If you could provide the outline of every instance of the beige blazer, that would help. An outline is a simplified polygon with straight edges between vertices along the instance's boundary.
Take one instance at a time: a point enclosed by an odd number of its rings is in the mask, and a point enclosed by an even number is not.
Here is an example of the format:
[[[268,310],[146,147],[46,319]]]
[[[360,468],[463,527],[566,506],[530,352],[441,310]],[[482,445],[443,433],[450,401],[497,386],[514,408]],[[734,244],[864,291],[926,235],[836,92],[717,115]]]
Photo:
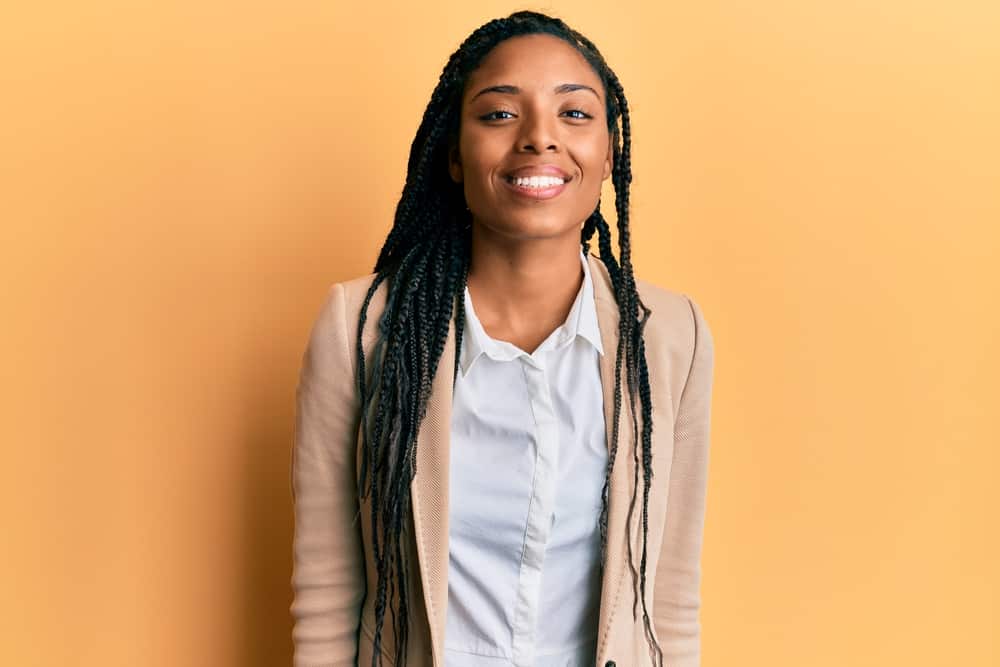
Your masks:
[[[371,555],[370,507],[367,500],[360,506],[357,492],[359,407],[355,379],[358,314],[373,274],[333,285],[312,328],[297,387],[295,440],[291,460],[291,488],[294,500],[292,602],[294,658],[295,667],[370,666],[372,659],[374,605],[366,590],[375,590],[376,574]],[[711,392],[713,377],[713,338],[698,305],[685,295],[636,280],[641,299],[652,310],[644,332],[652,401],[654,478],[649,498],[647,573],[647,606],[667,667],[696,667],[700,662],[700,566],[707,478]],[[410,561],[408,666],[443,667],[449,560],[449,438],[456,328],[453,318],[418,439],[417,472],[411,487]],[[596,666],[638,667],[652,665],[644,633],[641,605],[633,618],[633,582],[627,558],[626,523],[635,468],[630,406],[624,378],[618,454],[610,482],[607,559],[602,577]],[[604,354],[600,359],[606,420],[610,442],[619,315],[607,269],[597,256],[589,255]],[[361,344],[368,356],[375,340],[375,325],[385,305],[385,283],[374,294]],[[641,546],[641,524],[642,468],[631,536],[637,567]],[[384,664],[392,664],[394,640],[389,612],[381,634]]]

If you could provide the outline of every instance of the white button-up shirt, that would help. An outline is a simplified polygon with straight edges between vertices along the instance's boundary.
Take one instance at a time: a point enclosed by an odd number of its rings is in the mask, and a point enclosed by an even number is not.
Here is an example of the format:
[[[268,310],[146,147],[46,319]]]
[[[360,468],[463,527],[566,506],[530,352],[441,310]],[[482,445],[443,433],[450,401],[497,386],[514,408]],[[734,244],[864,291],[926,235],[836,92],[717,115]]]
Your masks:
[[[469,291],[464,291],[466,321],[453,400],[450,453],[450,548],[445,654],[447,667],[577,667],[594,664],[600,596],[600,531],[601,494],[608,460],[599,356],[603,353],[587,257],[581,252],[584,279],[567,319],[530,355],[513,344],[489,338],[476,316]]]

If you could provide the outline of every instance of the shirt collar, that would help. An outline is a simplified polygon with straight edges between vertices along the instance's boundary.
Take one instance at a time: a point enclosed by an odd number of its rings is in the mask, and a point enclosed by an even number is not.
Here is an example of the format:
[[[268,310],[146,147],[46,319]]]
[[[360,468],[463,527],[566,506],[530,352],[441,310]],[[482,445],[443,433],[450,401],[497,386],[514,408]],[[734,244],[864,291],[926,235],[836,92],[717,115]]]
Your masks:
[[[595,299],[593,282],[587,257],[581,250],[580,256],[583,273],[583,279],[575,300],[565,321],[541,344],[536,352],[559,348],[567,344],[578,335],[592,345],[600,355],[604,354],[599,327]],[[508,361],[527,354],[511,343],[491,338],[485,331],[476,315],[467,286],[464,291],[465,323],[460,354],[460,365],[464,376],[482,353],[495,360]]]

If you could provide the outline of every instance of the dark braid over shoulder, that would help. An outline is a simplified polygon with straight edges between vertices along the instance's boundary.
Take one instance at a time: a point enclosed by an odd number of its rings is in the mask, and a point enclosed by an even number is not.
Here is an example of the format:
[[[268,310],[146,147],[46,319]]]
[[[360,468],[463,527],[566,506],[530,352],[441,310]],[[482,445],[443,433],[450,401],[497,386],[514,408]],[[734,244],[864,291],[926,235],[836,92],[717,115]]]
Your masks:
[[[654,665],[662,666],[662,652],[654,637],[645,601],[648,501],[652,478],[651,405],[643,332],[650,310],[642,303],[637,292],[631,260],[629,223],[630,147],[630,119],[623,87],[594,44],[559,19],[528,10],[490,21],[476,29],[447,60],[411,145],[405,185],[388,235],[374,267],[375,279],[367,292],[358,322],[356,383],[361,401],[361,463],[359,485],[361,498],[370,498],[373,558],[378,574],[374,597],[375,623],[372,667],[380,666],[382,630],[387,606],[393,618],[396,665],[405,665],[408,623],[406,526],[410,511],[410,487],[416,471],[417,432],[425,412],[432,384],[453,317],[459,350],[464,323],[464,295],[471,247],[471,213],[466,209],[462,186],[450,180],[447,167],[448,142],[458,136],[462,96],[467,78],[493,48],[511,37],[542,33],[559,37],[578,49],[604,83],[608,128],[613,140],[613,171],[619,259],[612,252],[610,228],[598,206],[582,224],[581,245],[589,253],[591,239],[596,231],[600,257],[608,269],[620,314],[619,341],[616,354],[613,421],[607,472],[602,493],[600,524],[602,565],[606,558],[609,483],[618,450],[623,367],[636,442],[631,443],[636,469],[628,520],[630,534],[637,497],[640,448],[643,485],[641,517],[643,540],[638,570],[629,540],[628,555],[634,586],[633,618],[641,601],[644,627]],[[386,306],[377,326],[379,333],[368,367],[361,342],[371,298],[382,283],[387,282]],[[389,601],[398,596],[398,614]],[[457,375],[459,354],[452,372]]]

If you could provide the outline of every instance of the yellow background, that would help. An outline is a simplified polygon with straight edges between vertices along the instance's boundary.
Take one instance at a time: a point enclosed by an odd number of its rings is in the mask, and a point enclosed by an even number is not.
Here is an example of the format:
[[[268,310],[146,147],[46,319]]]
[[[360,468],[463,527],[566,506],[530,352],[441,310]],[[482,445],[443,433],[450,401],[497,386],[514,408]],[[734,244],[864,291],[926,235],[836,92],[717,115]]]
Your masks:
[[[292,513],[288,474],[297,374],[308,331],[331,282],[370,272],[402,187],[409,144],[447,55],[481,22],[523,8],[552,11],[596,41],[622,79],[633,110],[633,221],[637,274],[698,299],[716,338],[716,381],[704,559],[703,666],[1000,666],[998,339],[1000,335],[1000,6],[995,2],[552,2],[328,3],[94,2],[10,3],[0,11],[0,273],[2,408],[0,665],[262,667],[289,663]]]

